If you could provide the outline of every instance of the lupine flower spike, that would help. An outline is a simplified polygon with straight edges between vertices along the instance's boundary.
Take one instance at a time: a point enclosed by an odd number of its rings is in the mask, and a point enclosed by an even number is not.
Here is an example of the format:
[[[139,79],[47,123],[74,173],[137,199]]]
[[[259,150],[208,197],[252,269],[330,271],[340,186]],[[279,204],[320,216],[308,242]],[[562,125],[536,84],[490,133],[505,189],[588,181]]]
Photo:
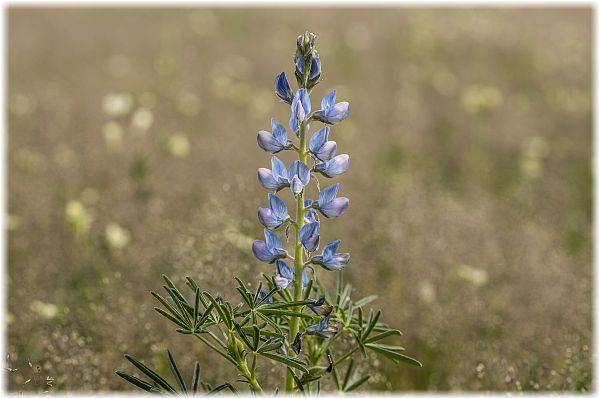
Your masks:
[[[313,33],[306,33],[298,37],[294,61],[294,73],[298,87],[295,92],[283,71],[275,77],[275,95],[290,107],[289,129],[294,133],[288,135],[287,127],[271,118],[271,131],[260,130],[256,138],[259,148],[271,154],[290,151],[296,156],[287,167],[277,156],[271,155],[271,168],[258,168],[258,181],[267,191],[267,206],[259,206],[257,214],[265,239],[252,241],[252,252],[258,260],[267,264],[271,271],[264,274],[268,287],[261,282],[254,289],[236,277],[242,301],[230,302],[219,296],[204,291],[188,276],[187,283],[194,293],[190,302],[165,275],[168,300],[153,292],[165,309],[156,310],[176,325],[178,333],[195,336],[236,367],[239,377],[237,382],[247,384],[253,394],[265,393],[259,381],[263,373],[256,363],[259,356],[278,363],[285,379],[285,393],[292,395],[301,392],[311,397],[320,390],[320,379],[331,373],[337,389],[341,394],[355,389],[369,379],[368,374],[356,377],[351,372],[353,360],[348,360],[347,372],[343,379],[338,379],[337,365],[349,359],[359,348],[364,355],[367,350],[373,351],[397,363],[401,361],[418,365],[418,361],[402,354],[403,348],[377,342],[400,333],[378,321],[380,312],[373,310],[364,318],[363,306],[370,300],[352,301],[350,285],[342,285],[342,270],[349,262],[350,254],[337,252],[341,241],[333,241],[320,250],[322,221],[344,215],[349,210],[349,198],[337,196],[340,189],[339,182],[322,189],[313,173],[333,178],[347,171],[349,166],[349,155],[337,153],[337,143],[329,138],[339,133],[332,126],[348,118],[350,105],[344,101],[336,103],[336,90],[324,96],[319,110],[312,111],[310,93],[319,82],[322,71]],[[174,378],[165,379],[136,360],[127,357],[153,383],[119,372],[121,377],[147,391],[168,394],[195,394],[199,384],[209,395],[225,389],[237,390],[231,383],[225,383],[213,388],[199,380],[200,369],[197,362],[192,385],[188,391],[169,351],[169,368]],[[316,264],[319,273],[335,272],[337,292],[334,301],[326,297],[324,285],[315,268]],[[350,347],[333,350],[332,344],[340,335],[348,335]],[[317,198],[308,198],[311,180],[319,193]],[[316,132],[309,138],[309,124],[324,123]],[[308,349],[308,356],[300,356],[303,342]],[[279,238],[278,228],[285,233],[286,243]],[[268,367],[269,380],[275,374]],[[177,381],[173,387],[167,380]]]

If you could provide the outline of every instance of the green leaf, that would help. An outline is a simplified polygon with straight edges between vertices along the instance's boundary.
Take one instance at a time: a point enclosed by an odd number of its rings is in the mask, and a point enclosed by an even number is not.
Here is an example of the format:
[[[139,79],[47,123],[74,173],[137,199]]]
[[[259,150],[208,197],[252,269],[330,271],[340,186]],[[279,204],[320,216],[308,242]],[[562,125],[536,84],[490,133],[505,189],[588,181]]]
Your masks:
[[[342,386],[345,388],[347,385],[352,374],[354,362],[354,359],[351,358],[348,364],[345,375],[344,380]]]
[[[296,385],[300,392],[304,392],[304,387],[302,382],[288,366],[288,370],[292,376],[296,384]]]
[[[369,343],[364,346],[386,357],[396,363],[403,362],[420,367],[423,365],[417,360],[410,357],[389,349],[388,350],[389,346],[384,346],[377,344]]]
[[[246,333],[243,330],[238,324],[234,322],[234,326],[240,337],[249,349],[252,349],[253,347],[252,343],[250,341],[247,337]]]
[[[364,342],[369,343],[370,343],[378,341],[389,336],[396,335],[397,335],[401,336],[402,334],[399,330],[393,329],[391,329],[381,333],[373,336],[369,338]]]
[[[188,330],[190,326],[185,325],[184,323],[177,319],[173,316],[162,309],[154,306],[154,310],[161,314],[163,316],[184,329]]]
[[[362,307],[372,302],[378,298],[378,296],[376,295],[369,295],[357,301],[356,300],[355,306],[358,307]]]
[[[254,306],[252,299],[248,293],[244,292],[242,288],[238,287],[235,289],[239,292],[247,306],[251,308],[251,309],[255,307]]]
[[[263,283],[262,285],[262,281],[259,281],[257,288],[254,295],[254,300],[255,302],[258,301],[259,295],[262,289]]]
[[[142,363],[136,359],[131,356],[126,354],[125,357],[129,361],[137,368],[143,373],[147,375],[150,378],[158,385],[170,392],[175,393],[176,391],[170,384],[154,371],[147,367]]]
[[[163,286],[166,291],[168,292],[177,308],[179,309],[179,312],[182,316],[183,320],[190,325],[191,325],[191,321],[189,315],[183,306],[181,301],[175,292],[175,291],[170,288],[166,286]]]
[[[269,352],[275,350],[279,348],[283,345],[283,341],[280,339],[275,339],[271,338],[265,342],[257,349],[258,353]]]
[[[262,305],[261,304],[260,309],[272,309],[287,308],[301,306],[309,305],[314,303],[314,300],[303,300],[301,301],[282,302],[278,302],[271,304]]]
[[[283,336],[284,335],[283,331],[279,325],[272,320],[266,315],[263,314],[259,312],[257,313],[256,313],[258,317],[265,321],[281,335]]]
[[[272,297],[275,292],[277,292],[277,288],[273,288],[258,302],[256,306],[259,306],[265,303],[268,299]]]
[[[177,296],[180,301],[186,302],[186,300],[185,298],[177,288],[174,284],[167,276],[163,274],[162,276],[166,283],[169,288],[173,290],[175,295]]]
[[[196,361],[195,364],[191,388],[192,393],[194,394],[198,391],[197,390],[200,380],[200,366],[198,361]]]
[[[152,291],[151,290],[151,294],[166,308],[171,312],[173,316],[180,320],[183,323],[185,323],[183,317],[167,300],[157,293]]]
[[[304,372],[308,371],[304,364],[296,359],[288,357],[278,354],[270,352],[265,352],[260,355],[268,358],[287,365],[288,366],[295,368]]]
[[[232,327],[232,321],[230,317],[226,313],[226,311],[211,294],[206,291],[202,293],[206,296],[217,311],[222,320],[230,330]]]
[[[345,392],[349,392],[352,391],[357,388],[361,385],[365,383],[370,377],[370,375],[362,375],[358,380],[354,382],[349,386],[344,389]]]
[[[199,310],[199,305],[200,289],[198,288],[196,288],[195,293],[195,302],[193,318],[193,323],[194,327],[198,320]]]
[[[211,302],[207,308],[203,315],[198,321],[196,325],[196,328],[198,328],[203,325],[205,321],[209,318],[214,307],[214,306]]]
[[[228,383],[224,383],[210,390],[207,394],[208,395],[206,396],[215,394],[225,389],[229,389],[232,393],[237,393],[237,391],[232,385]]]
[[[252,349],[255,353],[256,352],[260,343],[260,332],[259,328],[255,325],[252,326],[253,332],[252,331],[253,339],[253,344]]]
[[[364,342],[368,337],[371,332],[375,326],[380,316],[381,312],[379,309],[376,313],[370,312],[369,320],[368,321],[368,325],[365,331],[361,337],[361,341]]]
[[[187,285],[190,287],[192,291],[196,291],[198,288],[198,286],[194,280],[190,277],[186,276]]]
[[[335,366],[333,366],[332,371],[332,375],[337,391],[342,390],[342,388],[340,385],[339,377]]]
[[[175,378],[178,385],[181,390],[185,393],[187,393],[187,389],[184,382],[183,378],[178,368],[177,367],[173,357],[170,351],[167,348],[166,352],[167,354],[168,364],[171,372]]]
[[[150,392],[154,389],[157,389],[153,385],[149,383],[134,376],[124,373],[120,371],[116,371],[116,374],[130,383],[146,391]]]
[[[257,310],[257,314],[260,313],[267,315],[284,316],[293,316],[307,319],[311,319],[315,318],[311,315],[305,314],[300,312],[296,312],[291,310],[277,309],[271,309],[261,308],[263,309]]]

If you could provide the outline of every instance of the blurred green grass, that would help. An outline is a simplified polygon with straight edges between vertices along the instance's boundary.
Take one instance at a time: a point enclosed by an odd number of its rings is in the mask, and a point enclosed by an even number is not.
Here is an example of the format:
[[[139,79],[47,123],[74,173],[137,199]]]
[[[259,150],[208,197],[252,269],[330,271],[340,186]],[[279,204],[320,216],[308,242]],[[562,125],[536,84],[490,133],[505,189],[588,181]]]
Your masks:
[[[278,103],[272,89],[274,76],[284,69],[289,75],[296,35],[308,29],[316,33],[324,72],[312,102],[333,88],[352,105],[350,121],[332,129],[340,151],[351,154],[351,169],[341,178],[342,194],[351,198],[351,211],[323,228],[324,240],[340,238],[353,257],[345,275],[360,296],[378,291],[386,320],[404,332],[401,343],[425,365],[421,370],[370,360],[371,390],[542,390],[579,391],[591,389],[592,282],[591,252],[592,12],[589,8],[533,9],[420,9],[416,8],[368,9],[43,9],[10,7],[8,14],[8,352],[10,356],[9,391],[43,390],[46,374],[55,378],[55,391],[130,390],[113,372],[125,368],[124,351],[164,369],[162,348],[171,347],[181,366],[200,359],[206,380],[221,382],[233,374],[200,346],[176,335],[152,309],[154,302],[148,291],[160,289],[162,272],[179,282],[188,274],[211,290],[231,295],[228,283],[237,274],[253,281],[269,269],[252,258],[250,242],[262,233],[254,215],[265,194],[256,182],[255,169],[268,164],[269,156],[255,147],[255,132],[269,127],[269,118],[288,120],[288,107]],[[41,367],[38,381],[29,383],[28,360]]]

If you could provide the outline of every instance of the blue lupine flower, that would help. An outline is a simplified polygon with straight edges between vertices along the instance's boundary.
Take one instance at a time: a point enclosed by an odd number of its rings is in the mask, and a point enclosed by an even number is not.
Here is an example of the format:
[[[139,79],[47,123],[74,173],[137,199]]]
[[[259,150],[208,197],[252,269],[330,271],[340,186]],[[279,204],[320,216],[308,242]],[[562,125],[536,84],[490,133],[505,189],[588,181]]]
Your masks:
[[[345,102],[335,103],[336,94],[336,90],[334,90],[325,96],[322,101],[321,105],[321,109],[314,112],[314,118],[322,122],[329,124],[334,124],[342,121],[349,117],[349,103],[344,101]]]
[[[336,240],[326,245],[323,250],[322,255],[317,255],[312,258],[311,261],[313,263],[321,266],[327,270],[332,271],[336,271],[342,269],[348,262],[351,254],[345,253],[338,253],[336,252],[341,242],[340,240]]]
[[[349,199],[345,197],[336,197],[337,193],[339,190],[339,182],[326,188],[320,192],[319,198],[316,204],[317,209],[327,218],[334,218],[339,216],[346,212],[349,206]]]
[[[283,247],[282,243],[277,234],[265,228],[264,230],[265,241],[260,240],[256,240],[253,242],[252,249],[255,256],[260,260],[266,263],[272,263],[279,259],[287,257],[287,251]]]
[[[316,335],[322,338],[331,338],[336,335],[339,330],[339,326],[331,325],[329,323],[329,317],[331,316],[326,316],[318,323],[307,327],[304,333],[308,335]]]
[[[275,156],[273,156],[271,162],[272,166],[272,170],[265,168],[258,168],[258,179],[262,186],[269,190],[277,191],[289,185],[288,179],[288,175],[287,170],[284,163]]]
[[[290,86],[284,71],[277,76],[275,80],[275,87],[277,96],[281,99],[289,104],[291,104],[294,94]]]
[[[268,132],[262,130],[258,132],[257,139],[258,146],[264,150],[269,152],[276,153],[281,151],[287,148],[291,143],[288,139],[286,130],[284,126],[279,123],[274,119],[271,120],[272,126],[272,132]]]
[[[299,234],[300,240],[305,248],[308,252],[314,252],[318,248],[320,240],[319,231],[320,227],[320,223],[318,222],[314,222],[306,224],[301,228]]]
[[[307,165],[302,162],[296,159],[291,165],[289,169],[287,178],[289,182],[291,190],[295,196],[299,194],[303,189],[309,183],[310,179],[310,170]]]
[[[291,284],[294,278],[294,271],[284,262],[280,260],[276,260],[276,274],[272,279],[275,286],[279,290],[285,289],[289,284]]]
[[[293,282],[295,274],[295,268],[291,268],[284,262],[280,260],[276,260],[276,275],[272,279],[275,286],[278,290],[284,289]],[[308,284],[309,280],[305,269],[303,272],[302,281],[302,289],[304,290]]]
[[[320,162],[315,165],[314,170],[322,174],[326,177],[330,178],[334,176],[339,175],[343,173],[348,169],[349,163],[349,156],[346,154],[340,154],[329,160],[325,162]]]
[[[317,215],[315,210],[309,208],[313,205],[313,200],[311,199],[306,199],[304,203],[305,211],[304,215],[304,219],[306,223],[311,223],[317,221]]]
[[[259,207],[258,212],[258,218],[261,224],[268,228],[277,228],[282,224],[289,219],[288,209],[284,201],[274,195],[270,194],[268,195],[269,203],[269,207]]]
[[[300,129],[300,125],[307,117],[311,111],[311,105],[309,96],[307,91],[303,87],[297,91],[292,100],[291,107],[292,112],[289,123],[292,130],[293,130],[297,135]]]
[[[328,137],[330,132],[330,127],[325,127],[318,130],[311,138],[309,144],[309,148],[312,154],[316,157],[322,161],[327,161],[334,157],[336,152],[337,146],[336,141],[328,141]]]

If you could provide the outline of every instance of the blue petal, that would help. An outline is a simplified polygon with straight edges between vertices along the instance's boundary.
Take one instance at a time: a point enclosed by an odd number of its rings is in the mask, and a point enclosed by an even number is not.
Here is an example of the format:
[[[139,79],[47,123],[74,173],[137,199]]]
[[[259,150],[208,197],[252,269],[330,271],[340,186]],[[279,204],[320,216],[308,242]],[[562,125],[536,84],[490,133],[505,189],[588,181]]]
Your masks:
[[[336,95],[336,90],[334,90],[322,98],[321,107],[322,111],[327,111],[334,106]]]
[[[301,191],[302,191],[304,186],[303,185],[301,181],[297,175],[294,175],[292,179],[291,180],[290,186],[291,190],[296,197]]]
[[[339,175],[345,172],[349,165],[349,156],[346,154],[342,154],[336,156],[330,160],[324,163],[320,163],[315,166],[315,170],[319,171],[325,176],[330,178],[334,176]]]
[[[281,185],[282,184],[286,184],[288,183],[287,176],[287,170],[284,163],[275,156],[273,156],[271,161],[272,165],[273,176],[276,181]]]
[[[311,209],[306,211],[305,210],[304,218],[305,222],[310,223],[317,221],[317,215],[315,211],[316,210]]]
[[[319,207],[325,205],[334,200],[339,190],[339,183],[336,183],[322,190],[319,195],[318,203]]]
[[[258,216],[259,222],[263,225],[268,228],[277,228],[283,223],[284,219],[280,218],[276,215],[274,213],[271,209],[264,207],[259,207],[258,212]]]
[[[282,248],[282,244],[277,234],[267,229],[264,229],[265,240],[266,244],[269,249],[280,249]]]
[[[349,102],[342,102],[335,104],[335,106],[329,110],[326,114],[327,123],[334,124],[342,121],[348,118],[349,114]]]
[[[322,214],[328,218],[333,218],[337,217],[341,215],[347,211],[349,206],[349,199],[345,197],[339,197],[327,203],[322,206],[319,206],[319,210],[320,210]]]
[[[302,104],[303,109],[306,114],[309,114],[311,111],[311,104],[309,95],[306,89],[303,88],[299,90],[300,94],[300,100]]]
[[[266,151],[274,153],[278,152],[284,149],[284,145],[280,145],[282,144],[270,133],[265,131],[259,131],[257,137],[257,143],[260,148]]]
[[[310,178],[310,170],[307,165],[302,162],[296,159],[290,166],[288,173],[288,179],[290,183],[294,176],[298,176],[300,180],[304,186],[308,185]]]
[[[309,149],[313,154],[317,154],[324,144],[327,142],[330,129],[329,127],[324,127],[315,132],[311,138],[309,142]]]
[[[327,141],[319,150],[316,154],[315,152],[316,157],[320,159],[321,160],[325,161],[329,160],[335,156],[337,148],[337,145],[335,141]]]
[[[252,246],[252,250],[256,258],[262,261],[267,263],[271,263],[274,261],[274,257],[272,253],[265,242],[261,240],[255,240]]]
[[[291,103],[293,96],[293,94],[286,76],[284,72],[283,72],[277,76],[275,80],[275,84],[276,92],[277,96],[287,103]]]
[[[269,205],[274,215],[283,222],[288,216],[288,210],[285,202],[275,195],[269,194]]]
[[[320,75],[321,71],[321,63],[319,58],[318,57],[314,57],[311,62],[311,66],[310,71],[309,80],[313,80],[317,78]]]
[[[293,270],[284,262],[280,260],[276,261],[277,274],[286,279],[290,281],[292,281],[294,277],[294,275]]]
[[[305,225],[301,228],[299,233],[300,239],[302,243],[308,252],[314,252],[318,247],[320,238],[319,233],[320,222],[314,222]]]
[[[261,185],[265,188],[269,190],[277,190],[279,187],[279,183],[274,179],[272,171],[266,168],[259,168],[258,171],[258,179]]]
[[[274,119],[272,119],[272,134],[274,138],[279,144],[282,148],[286,146],[288,141],[287,134],[287,132],[284,126],[279,123]]]
[[[324,262],[328,262],[335,254],[341,242],[340,240],[336,240],[326,245],[323,250],[323,258]]]

